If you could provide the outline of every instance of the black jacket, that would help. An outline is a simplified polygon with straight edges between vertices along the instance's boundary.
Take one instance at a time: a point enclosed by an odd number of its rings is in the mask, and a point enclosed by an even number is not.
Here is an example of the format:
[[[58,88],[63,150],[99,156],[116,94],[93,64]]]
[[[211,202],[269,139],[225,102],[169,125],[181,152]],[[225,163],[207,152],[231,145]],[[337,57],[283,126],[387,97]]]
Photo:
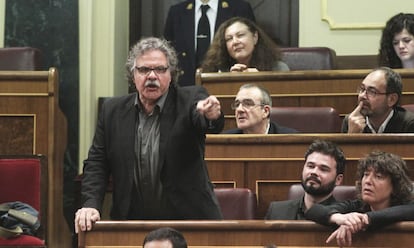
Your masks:
[[[408,111],[401,107],[397,107],[395,108],[394,109],[394,113],[392,117],[388,123],[384,131],[384,133],[414,133],[414,113]],[[342,125],[341,132],[343,133],[347,133],[348,131],[348,114],[344,119]],[[363,133],[372,133],[369,127],[367,126],[363,129]]]
[[[366,213],[369,218],[369,224],[368,229],[372,230],[383,227],[390,224],[401,221],[410,221],[414,220],[414,202],[404,205],[400,205],[387,208],[382,210],[376,211],[370,211],[366,204],[365,205],[361,199],[354,200],[349,200],[342,202],[337,203],[329,206],[325,206],[318,204],[313,205],[306,213],[305,216],[308,219],[324,225],[332,225],[332,223],[329,223],[330,216],[335,213],[341,213],[343,214],[353,212]]]
[[[209,178],[204,160],[205,140],[205,133],[209,132],[216,133],[220,132],[224,125],[224,115],[211,123],[195,111],[197,101],[207,98],[208,94],[204,88],[197,86],[179,88],[171,85],[160,118],[160,137],[159,154],[162,168],[161,179],[164,193],[167,197],[167,211],[172,213],[168,219],[220,219],[222,215]],[[136,93],[107,100],[103,104],[92,145],[89,151],[88,157],[84,162],[84,167],[82,183],[82,197],[83,207],[92,207],[100,211],[110,175],[112,176],[113,192],[111,218],[120,220],[127,219],[130,206],[135,162],[134,146],[135,136],[135,123],[138,113],[134,104]]]
[[[292,200],[280,201],[275,201],[270,203],[265,219],[272,220],[301,220],[305,219],[305,214],[306,208],[304,204],[304,200],[302,196],[301,198]],[[335,198],[332,196],[320,203],[320,204],[325,205],[329,205],[337,202]]]
[[[276,124],[277,123],[270,122],[270,126],[268,134],[283,134],[294,133],[298,133],[298,131],[292,128],[287,127]],[[243,134],[243,132],[241,129],[235,128],[237,129],[231,129],[224,131],[223,130],[223,134]]]

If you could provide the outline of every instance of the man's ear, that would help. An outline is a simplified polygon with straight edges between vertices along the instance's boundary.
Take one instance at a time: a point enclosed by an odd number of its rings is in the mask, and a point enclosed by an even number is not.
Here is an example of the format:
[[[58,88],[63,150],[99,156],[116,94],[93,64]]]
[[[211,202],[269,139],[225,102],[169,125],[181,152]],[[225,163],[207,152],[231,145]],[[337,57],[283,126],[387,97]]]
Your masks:
[[[391,107],[395,105],[398,101],[399,97],[397,93],[393,93],[389,94],[387,99],[388,103],[388,106]]]
[[[270,118],[270,114],[271,108],[269,105],[264,105],[263,107],[264,117],[266,118]]]
[[[341,185],[343,182],[343,174],[338,174],[336,177],[335,184],[337,185]]]

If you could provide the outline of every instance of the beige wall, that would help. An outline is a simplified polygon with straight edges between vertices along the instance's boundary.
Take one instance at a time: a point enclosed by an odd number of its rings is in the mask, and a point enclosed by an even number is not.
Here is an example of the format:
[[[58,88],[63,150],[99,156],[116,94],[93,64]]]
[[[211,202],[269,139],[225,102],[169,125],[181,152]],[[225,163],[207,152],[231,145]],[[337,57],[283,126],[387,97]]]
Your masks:
[[[82,169],[82,161],[87,157],[87,153],[92,140],[95,129],[97,112],[97,103],[99,97],[113,96],[126,94],[128,90],[126,81],[124,78],[124,65],[128,53],[129,27],[129,0],[83,0],[79,1],[80,45],[80,87],[79,133],[79,168]]]
[[[99,97],[122,95],[127,93],[128,87],[126,80],[124,78],[124,66],[129,47],[128,48],[129,32],[129,0],[81,0],[79,3],[79,42],[80,48],[79,63],[80,77],[79,94],[80,98],[79,121],[79,159],[80,171],[82,166],[82,162],[86,157],[95,130],[97,111],[97,102]],[[0,0],[0,47],[4,47],[4,38],[5,0]]]
[[[5,17],[5,0],[0,0],[0,47],[4,47],[4,35]]]
[[[334,49],[338,55],[374,55],[378,52],[381,30],[384,24],[390,17],[399,12],[409,12],[414,13],[414,1],[400,0],[366,0],[362,1],[358,0],[300,0],[299,46],[326,46]]]

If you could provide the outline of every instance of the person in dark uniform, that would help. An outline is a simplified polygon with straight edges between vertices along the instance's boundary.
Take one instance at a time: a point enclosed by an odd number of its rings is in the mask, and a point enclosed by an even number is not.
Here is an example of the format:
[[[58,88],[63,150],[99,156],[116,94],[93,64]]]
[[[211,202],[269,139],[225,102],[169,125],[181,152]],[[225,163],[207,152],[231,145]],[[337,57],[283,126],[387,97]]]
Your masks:
[[[177,84],[183,86],[195,84],[195,74],[196,70],[201,64],[202,58],[197,59],[196,55],[197,41],[196,35],[198,22],[201,16],[201,6],[207,4],[210,6],[207,12],[211,32],[210,41],[212,40],[215,32],[224,21],[236,16],[245,17],[255,22],[253,11],[249,3],[243,0],[187,0],[171,6],[168,12],[164,28],[164,38],[170,41],[177,52],[181,74]]]

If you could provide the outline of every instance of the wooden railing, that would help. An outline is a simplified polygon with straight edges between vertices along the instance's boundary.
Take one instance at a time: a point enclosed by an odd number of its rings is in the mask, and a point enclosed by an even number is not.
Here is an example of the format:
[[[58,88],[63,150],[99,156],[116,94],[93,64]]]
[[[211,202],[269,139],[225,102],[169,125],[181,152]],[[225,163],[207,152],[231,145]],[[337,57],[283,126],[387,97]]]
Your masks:
[[[94,226],[92,231],[80,233],[78,247],[83,248],[102,247],[142,247],[142,243],[146,234],[155,229],[166,226],[174,228],[182,232],[190,248],[201,247],[232,247],[259,248],[269,244],[274,244],[280,247],[337,247],[336,240],[326,245],[325,240],[333,230],[309,221],[278,221],[248,220],[246,221],[98,221]],[[353,240],[353,247],[411,247],[414,233],[414,222],[401,222],[374,232],[364,232],[354,235]]]

